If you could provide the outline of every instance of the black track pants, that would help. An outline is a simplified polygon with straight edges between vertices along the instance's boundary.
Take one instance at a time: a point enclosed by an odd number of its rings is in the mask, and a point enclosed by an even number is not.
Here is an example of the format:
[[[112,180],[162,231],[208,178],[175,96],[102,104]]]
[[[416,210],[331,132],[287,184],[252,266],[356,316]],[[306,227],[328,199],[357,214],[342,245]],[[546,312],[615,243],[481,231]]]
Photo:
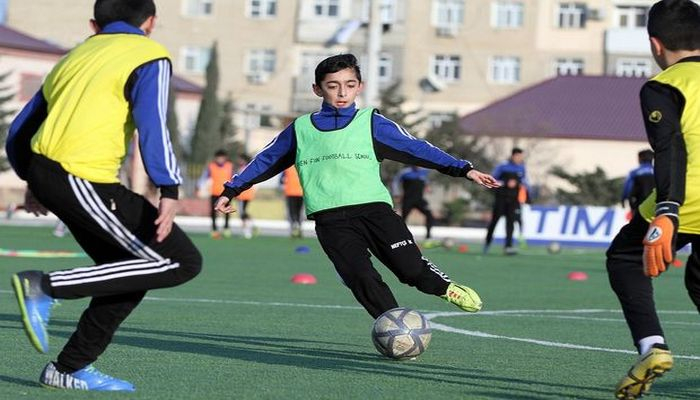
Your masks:
[[[338,273],[355,297],[371,316],[376,318],[384,312],[398,306],[393,294],[373,265],[370,258],[372,254],[393,272],[401,282],[410,285],[427,294],[444,295],[450,282],[449,278],[421,254],[410,232],[403,221],[387,203],[371,203],[323,212],[315,214],[317,236],[324,250],[334,265]]]
[[[167,238],[158,244],[155,239],[157,209],[144,198],[117,184],[102,184],[90,182],[67,173],[60,165],[44,157],[36,155],[31,160],[27,178],[29,187],[37,199],[64,222],[82,248],[93,260],[95,264],[46,273],[42,285],[55,299],[93,298],[81,317],[76,330],[58,357],[59,366],[76,371],[93,362],[106,349],[119,325],[139,303],[148,290],[176,286],[193,278],[201,271],[202,259],[200,253],[181,229],[175,225]]]

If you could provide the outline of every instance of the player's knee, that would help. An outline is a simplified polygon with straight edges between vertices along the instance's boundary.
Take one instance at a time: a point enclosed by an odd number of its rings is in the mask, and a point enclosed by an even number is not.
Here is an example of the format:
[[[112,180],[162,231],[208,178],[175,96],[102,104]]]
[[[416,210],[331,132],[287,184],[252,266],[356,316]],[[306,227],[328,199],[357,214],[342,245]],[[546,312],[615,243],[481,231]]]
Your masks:
[[[194,248],[184,256],[180,257],[178,261],[180,264],[180,278],[181,282],[178,283],[183,283],[192,279],[198,275],[201,272],[202,268],[203,261],[201,253],[195,248]]]
[[[374,286],[378,283],[383,282],[382,277],[375,271],[372,270],[368,271],[358,271],[346,272],[342,274],[338,274],[343,283],[350,288],[359,287],[363,287]]]

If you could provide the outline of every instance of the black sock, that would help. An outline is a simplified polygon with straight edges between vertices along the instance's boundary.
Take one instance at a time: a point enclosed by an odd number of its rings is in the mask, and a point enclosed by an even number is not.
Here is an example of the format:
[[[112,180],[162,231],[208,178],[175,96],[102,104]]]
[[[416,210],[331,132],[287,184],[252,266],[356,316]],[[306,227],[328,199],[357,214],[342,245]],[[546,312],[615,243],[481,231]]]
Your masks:
[[[66,374],[70,374],[76,371],[76,369],[72,368],[69,367],[59,363],[58,361],[53,361],[55,362],[52,362],[58,372]]]

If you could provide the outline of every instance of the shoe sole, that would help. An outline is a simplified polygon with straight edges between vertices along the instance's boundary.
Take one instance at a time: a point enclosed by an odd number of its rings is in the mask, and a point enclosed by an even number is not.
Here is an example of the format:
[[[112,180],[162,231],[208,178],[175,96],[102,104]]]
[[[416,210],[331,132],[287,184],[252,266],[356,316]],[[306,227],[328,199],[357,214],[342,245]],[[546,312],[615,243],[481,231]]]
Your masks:
[[[667,368],[660,367],[659,368],[648,370],[648,376],[639,382],[636,382],[624,387],[616,392],[616,398],[619,400],[634,400],[642,397],[649,393],[649,390],[652,384],[656,379],[661,377],[667,372],[671,370],[671,368],[665,369]],[[628,390],[636,386],[641,385],[642,387],[638,395],[633,394],[628,392]]]
[[[31,344],[39,353],[43,354],[47,353],[44,349],[29,320],[28,314],[24,298],[24,291],[20,279],[17,275],[12,275],[12,285],[16,295],[22,319],[24,330]]]

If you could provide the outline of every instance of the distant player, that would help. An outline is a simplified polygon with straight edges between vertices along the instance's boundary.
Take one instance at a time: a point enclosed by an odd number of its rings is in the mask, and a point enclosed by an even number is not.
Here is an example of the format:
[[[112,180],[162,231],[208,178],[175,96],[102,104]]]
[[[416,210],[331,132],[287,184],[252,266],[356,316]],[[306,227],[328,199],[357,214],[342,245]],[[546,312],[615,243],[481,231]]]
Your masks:
[[[413,209],[415,209],[424,215],[426,227],[426,239],[431,239],[431,230],[434,224],[434,217],[424,194],[427,188],[429,170],[416,166],[412,166],[407,168],[402,169],[395,177],[392,184],[392,189],[395,195],[401,192],[401,215],[404,222],[406,221],[408,216]]]
[[[653,151],[648,149],[638,152],[638,158],[639,166],[631,171],[625,181],[622,196],[622,206],[625,207],[626,200],[632,210],[636,211],[639,205],[653,190],[655,185],[653,163],[654,155]]]
[[[280,183],[285,196],[287,210],[287,214],[290,225],[290,236],[294,238],[298,238],[302,237],[301,218],[303,207],[303,190],[298,173],[295,167],[291,166],[281,173]]]
[[[700,99],[700,6],[690,0],[657,1],[649,11],[647,27],[653,56],[663,71],[645,84],[640,92],[642,111],[648,139],[654,153],[654,165],[655,191],[643,201],[629,223],[616,236],[607,252],[607,268],[611,285],[620,302],[635,345],[640,355],[637,361],[618,383],[615,394],[618,399],[637,399],[648,392],[654,380],[672,368],[673,360],[655,308],[652,279],[665,271],[674,258],[676,250],[689,243],[693,244],[685,272],[685,285],[692,302],[700,311],[700,110],[698,106]]]
[[[527,180],[524,162],[524,153],[522,149],[516,147],[512,149],[511,156],[508,160],[498,165],[494,170],[492,174],[502,185],[494,192],[494,201],[491,220],[487,228],[487,234],[483,252],[487,254],[493,239],[493,233],[498,222],[501,217],[505,217],[506,223],[506,233],[504,251],[505,255],[513,255],[518,253],[513,246],[513,235],[515,222],[519,222],[520,228],[522,234],[521,204],[527,197],[527,192],[523,193],[527,186]]]
[[[362,88],[360,69],[353,54],[342,54],[327,58],[316,67],[313,92],[324,100],[320,111],[300,116],[255,157],[248,167],[229,181],[216,207],[223,212],[233,212],[230,200],[252,185],[274,176],[293,164],[298,169],[304,192],[305,207],[308,218],[315,220],[318,239],[339,274],[356,298],[373,318],[398,305],[396,299],[371,262],[371,254],[388,267],[401,281],[425,293],[440,296],[466,311],[475,312],[481,308],[481,299],[472,289],[454,283],[430,261],[423,257],[410,232],[400,217],[394,213],[390,194],[380,179],[380,160],[386,158],[434,169],[451,176],[469,179],[488,188],[498,187],[495,179],[474,169],[468,161],[456,159],[424,141],[413,137],[397,124],[381,115],[373,108],[356,109],[355,100]]]
[[[178,187],[182,182],[165,121],[171,66],[168,50],[148,37],[155,26],[155,4],[150,0],[97,0],[94,5],[94,18],[91,22],[96,34],[74,48],[46,76],[43,85],[12,123],[6,145],[8,158],[17,175],[28,182],[25,209],[38,215],[51,211],[64,222],[82,248],[96,264],[45,273],[35,270],[13,274],[12,283],[19,305],[25,331],[35,349],[46,354],[49,349],[48,327],[51,308],[55,299],[91,298],[72,335],[56,360],[47,364],[39,378],[41,385],[55,388],[102,391],[135,391],[131,383],[101,373],[92,365],[106,349],[119,326],[141,301],[148,290],[177,286],[195,277],[201,270],[201,255],[183,231],[173,223],[178,203]],[[135,127],[138,131],[140,144],[148,176],[161,189],[158,208],[120,184],[117,175]]]
[[[216,201],[223,190],[223,185],[230,177],[233,173],[234,168],[232,162],[228,159],[228,155],[225,150],[221,149],[215,152],[213,160],[209,163],[202,173],[197,183],[198,188],[204,187],[208,181],[210,185],[210,190],[211,208],[210,212],[212,225],[211,237],[217,239],[221,237],[222,233],[218,228],[217,223],[217,212],[215,208]],[[230,236],[229,223],[229,214],[224,214],[223,236]]]
[[[255,229],[251,216],[248,211],[248,207],[251,201],[255,199],[256,187],[250,187],[240,193],[239,193],[237,197],[240,216],[242,225],[243,237],[250,240],[254,235]],[[243,154],[239,156],[237,168],[237,172],[241,172],[246,169],[251,160],[250,156]]]

